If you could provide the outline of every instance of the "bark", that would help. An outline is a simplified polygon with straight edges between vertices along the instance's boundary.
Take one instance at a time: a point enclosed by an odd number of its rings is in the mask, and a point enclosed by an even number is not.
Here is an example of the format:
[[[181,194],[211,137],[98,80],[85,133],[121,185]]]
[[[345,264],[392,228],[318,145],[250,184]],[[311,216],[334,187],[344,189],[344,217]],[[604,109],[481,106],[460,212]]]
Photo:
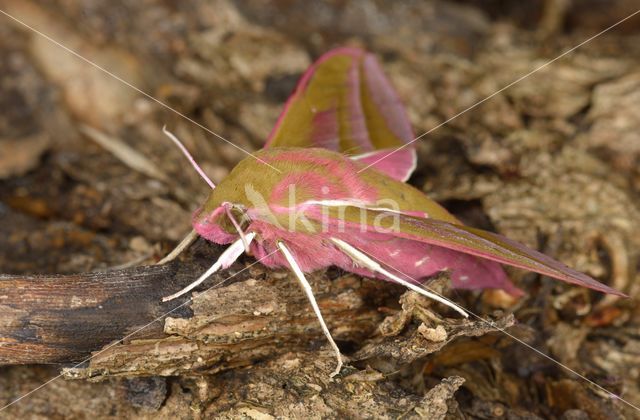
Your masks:
[[[171,353],[182,348],[172,357],[177,361],[193,350],[190,345],[197,338],[204,346],[198,351],[222,357],[226,353],[233,356],[226,363],[244,365],[256,357],[264,357],[279,351],[270,347],[277,343],[280,348],[305,347],[308,342],[320,338],[317,322],[304,296],[292,279],[277,275],[265,280],[265,272],[254,266],[236,264],[231,270],[214,276],[200,291],[228,278],[225,287],[218,287],[189,301],[191,294],[167,303],[160,302],[162,297],[173,293],[193,281],[203,269],[202,259],[199,264],[190,257],[191,261],[173,262],[163,266],[149,266],[112,271],[62,276],[0,276],[0,294],[5,302],[0,313],[0,334],[4,341],[0,349],[0,364],[65,363],[80,361],[112,341],[126,338],[128,345],[153,347],[162,339],[161,349]],[[361,280],[348,276],[333,284],[326,279],[315,282],[319,303],[330,326],[339,332],[336,337],[347,341],[360,339],[373,331],[381,317],[368,294],[375,293],[376,286],[362,284]],[[174,366],[172,373],[193,370],[186,361]],[[172,364],[172,360],[157,361]],[[99,357],[109,357],[106,352]]]
[[[188,404],[191,410],[205,416],[234,418],[240,415],[259,416],[265,406],[273,407],[268,413],[289,417],[330,416],[340,413],[348,417],[407,418],[443,418],[458,408],[452,396],[465,380],[456,376],[446,379],[423,396],[406,391],[384,373],[402,370],[441,348],[460,335],[484,335],[493,328],[481,322],[441,318],[430,309],[431,302],[410,291],[401,296],[402,308],[385,310],[392,316],[385,318],[379,308],[387,299],[394,301],[402,289],[376,280],[361,279],[349,274],[331,280],[326,273],[311,274],[310,279],[327,323],[346,353],[347,365],[336,379],[328,377],[336,362],[302,291],[289,274],[266,271],[248,262],[237,264],[204,287],[203,291],[163,305],[160,298],[188,284],[215,253],[205,251],[207,258],[193,256],[213,247],[201,240],[185,261],[113,271],[62,276],[3,276],[0,282],[0,294],[7,297],[0,319],[0,336],[7,337],[0,349],[1,364],[52,363],[69,365],[61,371],[66,378],[100,381],[121,376],[126,378],[120,387],[131,407],[146,410],[169,410],[181,400],[173,398],[170,404],[163,406],[169,392],[163,377],[193,378],[194,398]],[[218,287],[206,288],[235,276]],[[359,348],[366,343],[360,351],[348,352],[348,348]],[[500,325],[510,325],[512,319],[505,319]]]

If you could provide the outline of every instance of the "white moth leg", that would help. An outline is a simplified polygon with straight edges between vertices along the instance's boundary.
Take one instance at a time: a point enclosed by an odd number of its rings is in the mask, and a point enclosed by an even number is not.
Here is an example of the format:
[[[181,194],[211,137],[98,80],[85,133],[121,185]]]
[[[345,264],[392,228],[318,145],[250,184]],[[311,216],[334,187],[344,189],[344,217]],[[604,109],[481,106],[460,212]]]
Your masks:
[[[332,336],[324,320],[319,307],[317,303],[311,287],[293,256],[287,247],[282,242],[278,242],[277,244],[280,250],[286,258],[294,273],[298,279],[318,319],[324,334],[328,340],[336,355],[337,361],[337,366],[333,373],[329,376],[333,377],[339,373],[343,365],[342,356],[339,349]]]
[[[367,255],[346,242],[336,238],[331,238],[332,242],[346,254],[355,262],[366,268],[379,273],[408,288],[422,295],[432,299],[452,308],[464,316],[468,318],[467,312],[462,308],[451,301],[405,280],[391,273]]]
[[[179,256],[185,250],[197,239],[198,235],[196,231],[192,229],[190,233],[166,256],[156,263],[156,265],[160,265],[165,264],[173,260]]]
[[[190,291],[199,285],[209,277],[220,269],[229,267],[234,262],[235,262],[244,251],[244,244],[242,239],[239,239],[234,242],[223,252],[215,263],[195,281],[180,291],[172,295],[163,298],[162,301],[165,302],[175,299]],[[252,232],[246,235],[246,240],[250,243],[254,238],[256,234]]]

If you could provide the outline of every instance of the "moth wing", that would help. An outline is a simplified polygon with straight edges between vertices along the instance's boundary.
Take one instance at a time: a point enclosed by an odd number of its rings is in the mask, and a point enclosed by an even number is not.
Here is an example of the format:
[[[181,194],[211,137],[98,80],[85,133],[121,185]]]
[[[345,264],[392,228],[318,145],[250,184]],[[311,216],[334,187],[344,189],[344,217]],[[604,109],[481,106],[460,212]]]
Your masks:
[[[454,288],[475,290],[491,288],[504,290],[511,295],[518,296],[524,293],[511,282],[499,263],[472,255],[414,240],[394,236],[390,234],[384,234],[368,232],[347,231],[332,234],[332,236],[342,240],[359,250],[386,267],[396,275],[411,283],[422,283],[425,278],[430,277],[446,269],[450,274],[450,278]],[[342,268],[356,272],[352,267],[343,265]],[[394,278],[384,277],[393,282]]]
[[[443,247],[545,275],[573,284],[616,295],[624,296],[624,294],[598,281],[559,262],[548,256],[501,235],[462,225],[456,225],[433,219],[419,219],[411,217],[400,216],[400,226],[401,234]]]
[[[627,296],[622,293],[535,250],[501,235],[479,229],[430,218],[418,218],[390,212],[374,210],[365,210],[353,207],[346,209],[335,209],[330,220],[338,226],[341,224],[339,211],[344,215],[344,224],[371,232],[385,231],[389,235],[433,245],[466,254],[546,275],[569,283],[620,296]]]
[[[265,147],[319,147],[356,155],[380,149],[393,149],[410,142],[414,137],[406,112],[396,93],[373,55],[355,48],[338,48],[323,55],[305,72],[287,103],[268,139]],[[396,163],[406,165],[405,173],[411,170],[415,158],[410,156]],[[407,145],[405,155],[415,155],[414,148]]]

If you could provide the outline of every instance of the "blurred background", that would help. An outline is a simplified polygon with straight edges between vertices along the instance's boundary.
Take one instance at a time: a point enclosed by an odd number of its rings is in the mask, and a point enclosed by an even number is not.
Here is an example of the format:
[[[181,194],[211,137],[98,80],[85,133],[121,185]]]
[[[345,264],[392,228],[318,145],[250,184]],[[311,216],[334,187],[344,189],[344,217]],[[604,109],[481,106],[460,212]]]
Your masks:
[[[245,154],[152,99],[156,99],[248,151],[260,149],[301,73],[322,53],[341,45],[361,46],[375,53],[404,101],[417,135],[425,132],[640,9],[638,0],[428,1],[272,1],[190,0],[186,1],[0,0],[0,9],[32,27],[33,31],[2,14],[0,21],[0,274],[76,273],[155,262],[190,231],[190,214],[206,197],[208,188],[160,131],[165,123],[186,145],[214,180],[221,180]],[[635,297],[624,301],[517,272],[514,277],[530,294],[517,304],[498,292],[467,296],[468,302],[486,313],[498,309],[516,310],[520,337],[631,402],[640,403],[640,323],[638,269],[640,245],[640,19],[637,15],[424,137],[419,143],[419,172],[410,180],[469,224],[494,230],[549,254]],[[488,336],[433,355],[419,367],[420,374],[442,377],[455,373],[468,379],[457,394],[455,415],[482,418],[630,418],[636,411],[612,401],[533,352],[507,339]],[[132,402],[119,379],[98,384],[60,381],[11,413],[16,416],[55,415],[61,417],[166,416],[187,411],[192,398],[176,394],[180,380],[163,386],[158,406]],[[57,368],[0,367],[0,401],[8,401],[48,379]],[[113,78],[40,35],[37,30],[122,79]],[[186,394],[197,392],[182,384]]]

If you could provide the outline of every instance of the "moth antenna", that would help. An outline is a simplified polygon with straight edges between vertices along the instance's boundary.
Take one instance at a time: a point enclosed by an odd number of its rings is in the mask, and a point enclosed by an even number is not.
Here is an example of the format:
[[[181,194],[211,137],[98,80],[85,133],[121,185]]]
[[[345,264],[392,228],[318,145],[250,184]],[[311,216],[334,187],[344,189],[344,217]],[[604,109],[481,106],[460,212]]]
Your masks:
[[[234,226],[238,233],[244,245],[246,253],[249,253],[249,243],[247,240],[245,235],[236,219],[231,210],[232,204],[226,201],[223,205],[225,209],[226,214]]]
[[[189,233],[172,251],[159,261],[155,265],[160,265],[165,264],[173,260],[177,257],[186,249],[197,239],[198,235],[196,231],[192,229]]]
[[[215,263],[195,281],[183,289],[176,293],[166,297],[162,298],[162,302],[166,302],[181,296],[195,288],[220,269],[229,267],[234,262],[235,262],[244,251],[243,241],[239,239],[234,242],[223,252]],[[247,235],[247,239],[250,243],[254,238],[256,234],[252,232]]]
[[[278,247],[288,262],[301,285],[316,315],[324,334],[328,340],[336,355],[337,361],[337,366],[330,376],[332,377],[338,374],[342,368],[343,362],[341,353],[330,332],[325,322],[310,285],[301,269],[290,251],[283,242],[277,242]]]
[[[207,182],[211,189],[215,189],[215,185],[212,180],[208,177],[189,152],[180,140],[173,134],[167,130],[165,125],[162,129],[163,133],[173,141],[183,153],[187,158],[191,164],[202,178]]]
[[[360,264],[364,267],[378,273],[382,274],[392,280],[422,295],[432,299],[452,308],[467,318],[469,315],[465,310],[451,301],[437,294],[431,292],[425,289],[403,279],[391,273],[385,269],[377,262],[372,259],[367,255],[346,242],[336,238],[331,238],[331,241],[355,262]]]

